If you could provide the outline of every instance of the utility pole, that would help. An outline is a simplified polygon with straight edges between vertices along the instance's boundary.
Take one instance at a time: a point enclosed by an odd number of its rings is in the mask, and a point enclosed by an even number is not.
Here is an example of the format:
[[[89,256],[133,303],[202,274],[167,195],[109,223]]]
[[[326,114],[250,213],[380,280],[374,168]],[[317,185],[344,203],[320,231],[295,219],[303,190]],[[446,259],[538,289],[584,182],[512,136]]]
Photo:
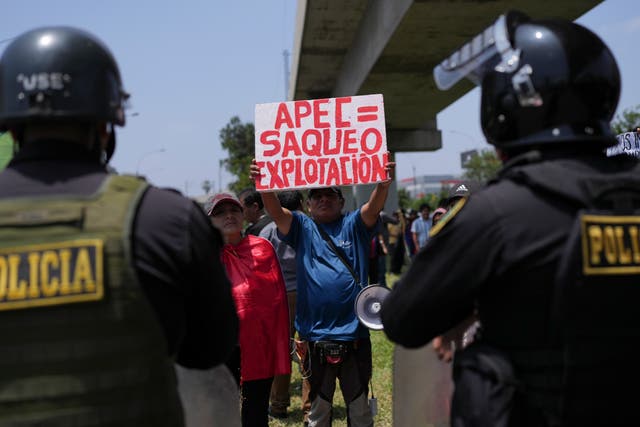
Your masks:
[[[218,178],[218,183],[219,187],[218,188],[218,192],[222,192],[221,180],[221,176],[222,168],[224,164],[224,159],[219,159],[219,163]]]
[[[417,197],[418,191],[416,175],[416,170],[415,165],[412,164],[413,176],[413,188],[414,192],[413,197]]]
[[[284,83],[285,93],[284,99],[285,101],[288,99],[289,91],[289,54],[288,50],[285,49],[283,52],[284,62],[284,75],[285,85]]]

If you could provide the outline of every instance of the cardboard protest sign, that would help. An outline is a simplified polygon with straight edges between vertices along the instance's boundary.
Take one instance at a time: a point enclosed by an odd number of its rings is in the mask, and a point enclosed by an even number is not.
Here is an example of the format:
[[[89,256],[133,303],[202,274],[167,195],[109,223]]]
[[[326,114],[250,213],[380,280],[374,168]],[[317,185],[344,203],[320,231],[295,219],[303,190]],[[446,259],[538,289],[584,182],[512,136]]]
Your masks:
[[[607,157],[610,157],[619,155],[624,154],[640,158],[640,132],[625,132],[627,133],[622,133],[616,136],[618,144],[611,147],[608,147],[606,153]]]
[[[383,99],[382,95],[371,95],[275,103],[255,105],[255,157],[262,174],[261,180],[255,184],[258,191],[267,191],[298,188],[367,184],[387,180],[387,175],[384,168],[387,161],[387,149]]]

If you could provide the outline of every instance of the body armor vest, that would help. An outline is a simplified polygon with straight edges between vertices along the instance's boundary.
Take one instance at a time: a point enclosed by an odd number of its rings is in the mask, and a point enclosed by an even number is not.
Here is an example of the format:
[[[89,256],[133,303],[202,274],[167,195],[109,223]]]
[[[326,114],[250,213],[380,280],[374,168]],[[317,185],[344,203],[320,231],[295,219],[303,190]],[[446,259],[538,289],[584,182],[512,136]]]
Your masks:
[[[177,394],[172,360],[168,357],[166,340],[154,313],[137,281],[131,258],[131,229],[139,201],[147,186],[144,181],[128,176],[110,176],[93,196],[46,196],[0,200],[0,365],[0,425],[107,426],[178,426],[182,424],[182,415]]]
[[[640,180],[619,179],[606,182],[584,182],[591,194],[590,203],[579,211],[558,269],[553,309],[554,323],[560,326],[556,331],[562,344],[564,365],[562,378],[563,396],[561,407],[563,424],[574,426],[602,425],[613,426],[639,425],[640,417],[637,413],[635,399],[640,378],[634,359],[640,349],[640,320],[637,314],[637,304],[640,298]]]
[[[555,166],[541,167],[536,170],[535,176],[524,173],[514,180],[527,184],[541,197],[551,197],[560,205],[571,206],[578,211],[555,276],[555,294],[552,300],[550,342],[550,348],[509,354],[516,368],[516,375],[524,386],[520,391],[528,403],[519,415],[516,410],[515,425],[584,426],[599,426],[638,425],[635,397],[640,377],[638,369],[631,367],[640,348],[640,325],[636,306],[640,300],[640,180],[637,167],[624,174],[586,176],[579,180],[580,191],[557,191],[557,185],[546,186],[540,176],[553,177],[562,172]]]

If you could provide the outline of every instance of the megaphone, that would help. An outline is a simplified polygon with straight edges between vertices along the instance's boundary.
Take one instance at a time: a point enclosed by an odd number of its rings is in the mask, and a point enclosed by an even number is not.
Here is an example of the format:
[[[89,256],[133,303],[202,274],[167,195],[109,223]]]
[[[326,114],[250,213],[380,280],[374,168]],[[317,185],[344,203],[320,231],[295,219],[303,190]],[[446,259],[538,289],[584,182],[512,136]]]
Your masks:
[[[358,294],[355,300],[355,312],[357,317],[362,324],[368,328],[374,330],[382,330],[383,328],[380,313],[384,299],[386,298],[390,291],[389,287],[373,284],[362,289]]]

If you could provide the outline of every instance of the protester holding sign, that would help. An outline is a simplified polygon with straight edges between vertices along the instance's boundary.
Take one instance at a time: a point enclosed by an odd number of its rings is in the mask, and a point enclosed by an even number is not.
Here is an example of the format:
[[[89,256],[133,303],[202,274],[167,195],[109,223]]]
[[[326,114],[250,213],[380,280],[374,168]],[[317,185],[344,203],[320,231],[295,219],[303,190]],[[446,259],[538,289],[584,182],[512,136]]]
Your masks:
[[[372,369],[371,348],[368,330],[359,323],[354,311],[354,299],[365,284],[368,270],[368,257],[371,237],[386,200],[395,163],[387,162],[384,167],[386,179],[376,185],[368,201],[359,209],[345,215],[341,212],[344,206],[344,199],[339,187],[314,188],[310,190],[307,205],[310,216],[283,208],[274,192],[262,192],[265,209],[275,222],[283,240],[296,249],[298,300],[295,325],[301,338],[308,342],[307,362],[311,364],[310,397],[312,403],[309,419],[309,426],[329,426],[331,422],[332,403],[336,379],[340,379],[340,384],[347,408],[349,426],[372,426],[373,422],[367,398],[369,381]],[[255,161],[251,167],[251,177],[261,189],[261,169]]]

